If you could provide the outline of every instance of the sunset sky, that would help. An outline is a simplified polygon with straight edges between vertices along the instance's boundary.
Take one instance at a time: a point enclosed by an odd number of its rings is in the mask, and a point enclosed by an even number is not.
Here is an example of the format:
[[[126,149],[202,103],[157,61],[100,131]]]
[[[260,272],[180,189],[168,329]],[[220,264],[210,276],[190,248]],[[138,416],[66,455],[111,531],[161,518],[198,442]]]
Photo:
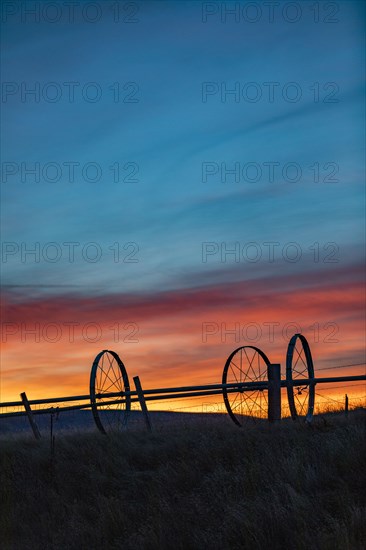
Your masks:
[[[246,1],[235,3],[241,8],[233,15],[224,12],[225,3],[173,2],[119,3],[119,15],[108,1],[96,3],[101,13],[80,9],[89,3],[80,2],[72,21],[61,1],[58,12],[40,13],[38,22],[13,1],[3,13],[2,62],[2,307],[1,401],[16,400],[24,390],[30,398],[87,393],[92,360],[101,349],[114,349],[124,361],[131,378],[138,374],[145,388],[219,382],[226,357],[239,345],[251,344],[262,348],[273,362],[281,362],[283,378],[288,339],[299,330],[309,339],[316,369],[361,363],[365,360],[364,273],[364,163],[363,2],[338,2],[336,14],[319,1],[319,14],[309,7],[311,2],[300,2],[301,12],[296,13],[280,2],[272,18],[261,2],[259,12],[245,10]],[[320,392],[337,398],[346,394],[365,396],[365,385],[359,384]],[[365,373],[362,366],[325,371],[330,375]]]

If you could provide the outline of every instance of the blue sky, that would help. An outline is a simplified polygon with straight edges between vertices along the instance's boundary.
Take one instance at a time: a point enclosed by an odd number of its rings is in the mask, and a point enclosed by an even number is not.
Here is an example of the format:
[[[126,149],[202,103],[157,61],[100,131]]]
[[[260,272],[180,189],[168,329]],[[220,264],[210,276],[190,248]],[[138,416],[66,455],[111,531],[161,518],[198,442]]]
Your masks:
[[[74,24],[22,23],[15,19],[4,26],[3,81],[47,84],[56,81],[64,93],[57,103],[20,101],[20,93],[10,96],[3,106],[4,135],[3,162],[31,163],[97,162],[104,172],[99,183],[82,182],[80,176],[69,184],[66,166],[60,181],[35,183],[30,175],[23,184],[13,175],[3,186],[3,240],[19,242],[97,242],[103,247],[104,258],[90,271],[90,263],[45,262],[20,264],[18,254],[3,267],[6,282],[28,283],[35,277],[38,283],[62,283],[102,285],[117,284],[120,290],[140,290],[163,285],[174,286],[172,279],[182,272],[202,272],[201,242],[296,241],[305,249],[314,242],[336,242],[343,248],[362,243],[362,139],[363,123],[360,116],[363,88],[361,80],[361,5],[353,2],[340,3],[339,23],[313,23],[311,11],[302,3],[304,15],[299,22],[290,24],[279,17],[271,24],[264,20],[251,24],[244,21],[222,23],[217,14],[202,24],[200,2],[139,3],[138,24],[113,24],[107,15],[95,24],[80,21]],[[302,167],[303,175],[298,183],[284,182],[279,170],[273,183],[264,174],[259,182],[220,181],[220,175],[201,181],[202,163],[257,163],[265,170],[262,163],[270,161],[280,163],[295,162]],[[228,96],[222,102],[219,93],[202,102],[202,82],[225,83],[228,89],[254,81],[264,95],[256,104]],[[106,255],[109,244],[135,241],[139,247],[139,264],[128,265],[123,282]],[[84,101],[77,86],[75,103],[69,103],[64,82],[98,82],[104,96],[97,104]],[[114,162],[139,164],[138,183],[113,183],[110,167]],[[108,86],[117,81],[137,83],[136,103],[114,103]],[[311,164],[338,163],[338,183],[314,183]],[[303,96],[294,104],[283,99],[281,91],[288,82],[296,82]],[[335,103],[323,103],[322,99],[335,88],[321,89],[328,82],[336,83]],[[268,101],[266,82],[277,82],[273,104]],[[319,81],[320,101],[315,104],[311,87]]]

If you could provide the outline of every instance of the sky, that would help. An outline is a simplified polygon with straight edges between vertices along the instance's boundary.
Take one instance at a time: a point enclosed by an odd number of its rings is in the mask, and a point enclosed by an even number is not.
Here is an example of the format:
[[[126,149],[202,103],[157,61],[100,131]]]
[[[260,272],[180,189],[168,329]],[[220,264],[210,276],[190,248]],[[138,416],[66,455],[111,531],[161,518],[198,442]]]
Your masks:
[[[71,7],[56,1],[46,9],[38,2],[5,2],[2,9],[2,138],[1,159],[2,310],[1,401],[16,400],[22,390],[31,398],[87,393],[92,360],[101,349],[113,349],[122,357],[131,378],[138,373],[145,388],[218,382],[227,356],[239,345],[257,345],[284,368],[288,339],[297,331],[308,337],[316,369],[357,364],[365,361],[364,232],[364,8],[362,2],[251,2],[103,2],[80,2]],[[365,385],[325,390],[332,396],[365,396]],[[365,366],[326,371],[331,375],[365,373]]]

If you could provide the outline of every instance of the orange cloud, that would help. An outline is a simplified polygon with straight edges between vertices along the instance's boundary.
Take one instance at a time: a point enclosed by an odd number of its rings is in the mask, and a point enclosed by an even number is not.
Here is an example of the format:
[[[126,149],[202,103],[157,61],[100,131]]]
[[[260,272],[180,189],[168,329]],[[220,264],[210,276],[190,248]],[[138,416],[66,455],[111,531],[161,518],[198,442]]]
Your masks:
[[[300,331],[308,338],[313,354],[316,369],[360,362],[363,357],[364,341],[362,297],[363,291],[361,270],[357,266],[349,270],[335,269],[333,279],[326,278],[324,274],[312,272],[302,275],[220,284],[186,290],[163,292],[155,295],[41,296],[30,299],[18,293],[4,294],[2,310],[2,401],[18,399],[19,391],[27,391],[31,398],[88,393],[89,373],[94,356],[102,349],[112,349],[118,352],[127,367],[130,377],[139,374],[145,388],[212,383],[220,381],[223,366],[229,353],[238,346],[248,344],[262,348],[273,362],[281,363],[284,378],[287,342],[293,333]],[[361,368],[346,369],[347,374],[358,374],[365,371]],[[345,374],[341,369],[325,371],[330,376]],[[358,387],[358,391],[364,394],[364,388]]]

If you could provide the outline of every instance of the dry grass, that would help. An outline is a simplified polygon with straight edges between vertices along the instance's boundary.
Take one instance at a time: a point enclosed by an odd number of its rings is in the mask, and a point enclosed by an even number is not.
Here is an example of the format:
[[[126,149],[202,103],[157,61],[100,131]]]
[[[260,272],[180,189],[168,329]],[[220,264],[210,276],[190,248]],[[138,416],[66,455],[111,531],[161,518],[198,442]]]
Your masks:
[[[354,411],[346,418],[333,414],[316,420],[311,428],[288,420],[277,426],[258,425],[247,429],[237,429],[225,417],[203,422],[191,420],[188,424],[168,425],[151,435],[139,431],[107,438],[92,432],[60,436],[56,442],[56,461],[51,464],[48,440],[37,443],[24,435],[1,443],[1,489],[0,546],[4,549],[110,549],[185,550],[288,549],[361,550],[366,546],[365,519],[365,416],[363,411]]]

